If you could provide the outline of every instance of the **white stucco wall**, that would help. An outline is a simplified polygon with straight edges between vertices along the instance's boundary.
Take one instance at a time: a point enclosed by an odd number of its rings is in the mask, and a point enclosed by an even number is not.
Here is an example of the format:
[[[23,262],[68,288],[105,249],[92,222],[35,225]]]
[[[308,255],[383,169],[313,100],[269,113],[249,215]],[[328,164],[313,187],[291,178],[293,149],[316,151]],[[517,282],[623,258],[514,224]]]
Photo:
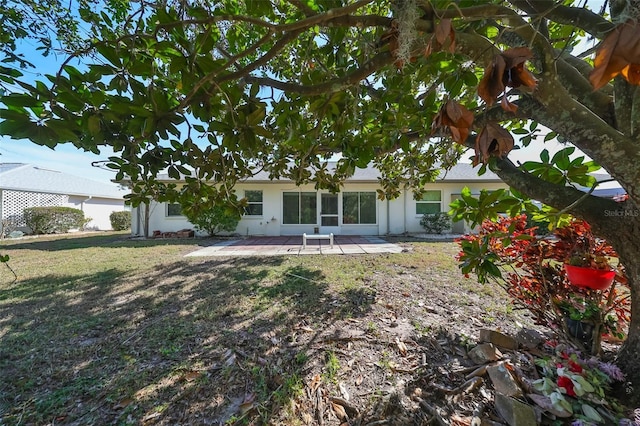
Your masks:
[[[69,196],[67,207],[75,208],[83,211],[86,218],[91,218],[91,221],[87,224],[86,229],[99,230],[111,230],[110,214],[114,211],[125,211],[124,200],[111,199],[96,197],[87,197]]]
[[[321,233],[333,232],[344,235],[378,235],[412,233],[420,233],[425,232],[420,225],[421,215],[416,213],[416,203],[410,190],[404,191],[399,198],[392,200],[376,200],[376,224],[342,224],[342,197],[338,195],[338,210],[339,226],[334,228],[323,228],[320,224],[320,191],[316,191],[311,185],[298,187],[292,183],[268,182],[237,184],[236,189],[238,197],[242,198],[247,190],[261,190],[263,195],[263,214],[259,216],[244,216],[239,223],[235,233],[242,235],[297,235],[314,232],[314,228],[318,227]],[[283,224],[283,192],[317,192],[318,224]],[[493,190],[506,187],[505,183],[493,182],[486,183],[452,182],[427,184],[426,190],[438,190],[442,193],[440,211],[448,211],[450,202],[459,195],[463,187],[468,186],[473,194],[478,194],[482,189]],[[194,229],[193,225],[181,216],[168,216],[166,203],[152,203],[150,207],[149,234],[157,230],[163,232],[173,232],[185,229]],[[343,192],[375,192],[378,188],[377,183],[362,183],[353,182],[345,184]],[[143,210],[134,209],[132,216],[132,235],[143,235]],[[466,232],[470,230],[468,226],[457,225],[457,232]]]

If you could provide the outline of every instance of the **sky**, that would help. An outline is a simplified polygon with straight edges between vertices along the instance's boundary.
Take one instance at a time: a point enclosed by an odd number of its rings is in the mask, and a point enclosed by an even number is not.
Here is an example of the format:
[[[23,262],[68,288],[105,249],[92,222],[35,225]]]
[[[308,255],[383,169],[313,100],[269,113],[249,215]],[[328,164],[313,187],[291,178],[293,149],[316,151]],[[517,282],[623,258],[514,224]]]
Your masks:
[[[27,140],[14,140],[0,135],[0,163],[27,163],[104,183],[112,183],[111,180],[115,178],[115,172],[109,169],[92,166],[92,162],[107,160],[109,156],[115,155],[108,147],[103,147],[99,155],[83,151],[70,144],[60,144],[53,149],[35,144]],[[541,144],[533,142],[528,148],[513,151],[508,157],[514,161],[524,162],[538,159]],[[47,70],[41,73],[37,71],[33,72],[34,78],[43,79],[43,74],[57,71],[56,58],[51,56],[47,58],[29,58],[36,66],[36,70]],[[543,146],[553,153],[563,147],[559,144],[550,140]],[[589,0],[597,5],[601,0]],[[471,151],[465,158],[472,156]]]

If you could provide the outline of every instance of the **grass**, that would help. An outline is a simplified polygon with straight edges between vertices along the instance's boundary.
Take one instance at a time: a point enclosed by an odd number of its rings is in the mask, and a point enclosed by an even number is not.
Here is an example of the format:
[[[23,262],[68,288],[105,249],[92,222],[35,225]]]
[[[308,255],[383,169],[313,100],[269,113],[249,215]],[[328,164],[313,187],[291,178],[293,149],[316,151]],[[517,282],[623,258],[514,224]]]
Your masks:
[[[462,281],[453,256],[455,246],[444,243],[415,243],[409,253],[359,256],[313,256],[253,258],[184,258],[207,240],[131,240],[123,233],[102,233],[1,241],[0,252],[11,256],[10,265],[19,277],[16,282],[8,269],[0,268],[0,424],[138,424],[162,417],[167,424],[208,419],[217,423],[242,424],[250,418],[266,423],[279,411],[289,411],[288,402],[304,391],[303,379],[313,361],[311,352],[302,344],[300,327],[319,332],[331,322],[362,319],[373,335],[381,327],[372,315],[375,305],[398,296],[397,291],[418,294],[434,291],[447,295]],[[335,353],[329,352],[324,360],[327,380],[335,381],[341,364]],[[474,288],[464,299],[472,298],[485,290]],[[390,290],[390,281],[398,286]]]

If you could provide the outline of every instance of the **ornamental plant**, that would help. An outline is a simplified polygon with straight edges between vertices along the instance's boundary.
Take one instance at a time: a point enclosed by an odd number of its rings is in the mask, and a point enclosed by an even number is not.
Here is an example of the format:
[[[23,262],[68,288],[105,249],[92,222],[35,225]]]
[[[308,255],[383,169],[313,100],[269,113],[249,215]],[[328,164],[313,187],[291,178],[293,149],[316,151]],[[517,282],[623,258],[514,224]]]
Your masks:
[[[424,214],[420,221],[420,225],[424,228],[426,233],[433,234],[441,234],[446,231],[448,233],[451,229],[451,217],[445,212],[440,212],[433,214]]]
[[[630,319],[630,296],[622,266],[617,264],[617,274],[612,286],[603,291],[574,286],[568,281],[563,264],[578,247],[592,257],[606,256],[609,263],[615,263],[617,256],[614,250],[605,241],[594,238],[588,224],[580,220],[571,220],[566,226],[556,229],[552,238],[537,236],[535,227],[528,227],[525,214],[511,218],[501,218],[496,221],[484,221],[478,234],[464,236],[458,240],[461,250],[458,255],[462,271],[467,275],[475,272],[480,282],[494,280],[504,287],[515,306],[528,309],[537,324],[546,326],[584,350],[596,354],[601,351],[601,336],[607,334],[623,339]],[[587,323],[593,331],[590,339],[583,340],[571,329],[568,319]]]
[[[618,367],[614,364],[603,362],[592,356],[585,356],[580,352],[557,344],[552,355],[536,359],[536,364],[539,368],[540,378],[532,382],[533,389],[547,399],[532,397],[540,405],[552,407],[552,411],[559,417],[570,417],[584,424],[619,424],[622,417],[622,408],[608,396],[611,390],[611,386],[615,381],[624,381],[624,376]]]

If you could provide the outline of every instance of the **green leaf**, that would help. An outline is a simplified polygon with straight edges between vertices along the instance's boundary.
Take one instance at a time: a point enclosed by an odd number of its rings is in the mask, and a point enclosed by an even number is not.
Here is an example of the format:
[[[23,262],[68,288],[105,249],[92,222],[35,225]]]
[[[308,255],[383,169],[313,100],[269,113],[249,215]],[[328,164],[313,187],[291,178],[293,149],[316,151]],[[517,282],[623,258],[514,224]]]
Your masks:
[[[598,423],[600,423],[604,421],[604,419],[600,415],[594,408],[587,404],[582,404],[581,408],[584,415],[590,420],[592,420]]]
[[[549,163],[549,152],[547,149],[543,149],[540,154],[540,159],[545,163]]]

